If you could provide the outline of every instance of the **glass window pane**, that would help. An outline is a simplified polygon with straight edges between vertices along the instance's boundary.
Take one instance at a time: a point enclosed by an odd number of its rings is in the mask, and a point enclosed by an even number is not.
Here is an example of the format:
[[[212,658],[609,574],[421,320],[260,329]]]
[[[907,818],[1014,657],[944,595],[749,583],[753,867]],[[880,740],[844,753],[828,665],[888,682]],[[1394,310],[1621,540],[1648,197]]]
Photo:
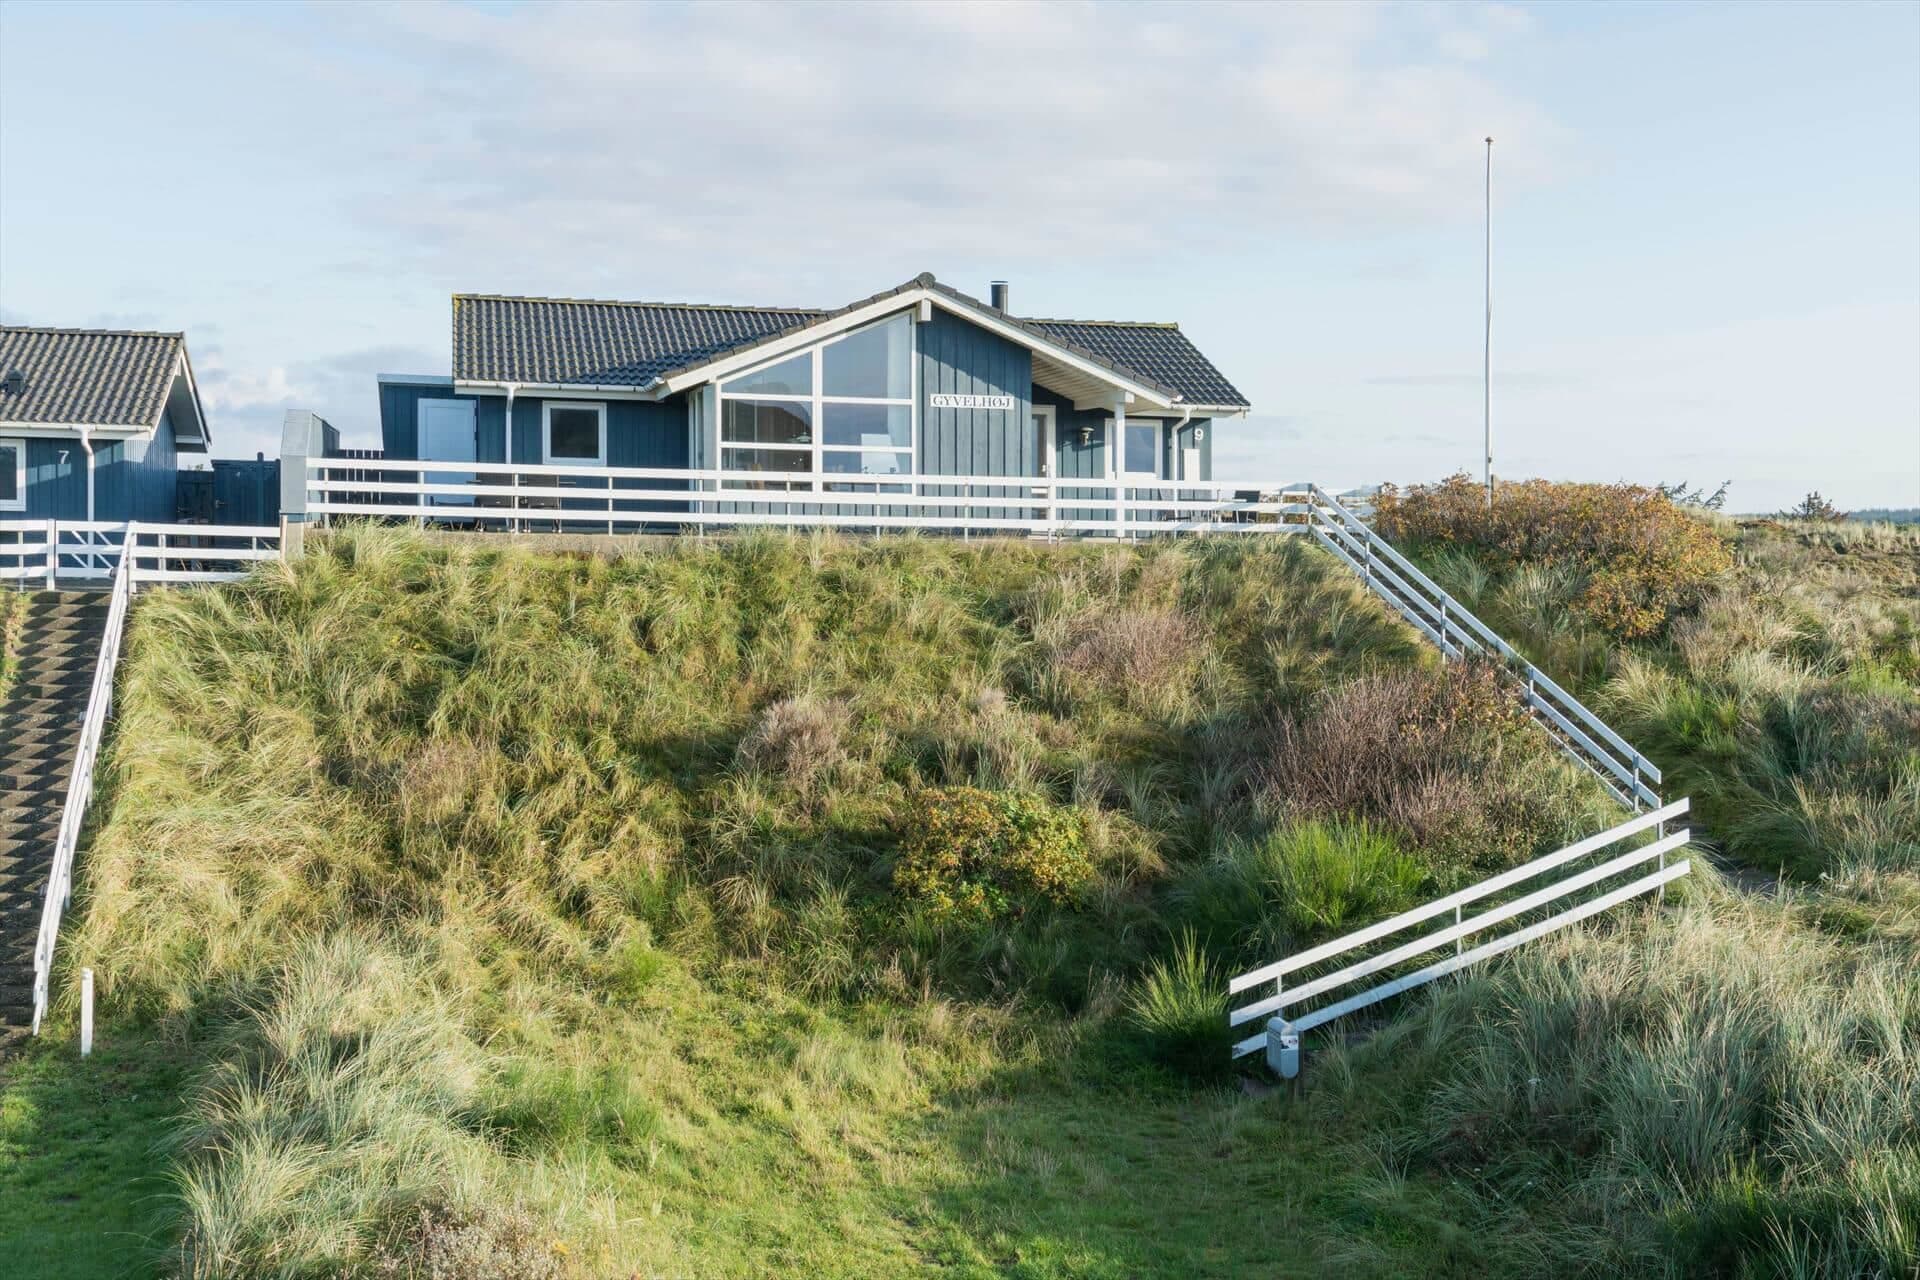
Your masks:
[[[729,443],[806,444],[812,441],[812,406],[806,403],[747,400],[723,400],[722,440]]]
[[[1125,439],[1124,471],[1130,474],[1144,474],[1159,475],[1159,429],[1157,424],[1141,424],[1127,423]]]
[[[905,399],[911,395],[910,359],[912,344],[912,324],[905,314],[825,346],[823,350],[823,395]]]
[[[811,396],[813,392],[813,358],[811,352],[806,352],[774,365],[736,378],[722,384],[722,391],[729,394],[794,395]]]
[[[910,470],[911,455],[907,453],[875,450],[861,451],[829,450],[823,453],[823,470],[830,473],[876,475],[903,475]]]
[[[911,445],[912,412],[910,405],[873,405],[830,402],[823,405],[823,443],[830,445],[876,447],[892,446],[907,447]]]
[[[549,409],[549,456],[555,461],[597,461],[600,456],[600,415],[597,410],[555,406]]]
[[[19,500],[19,473],[20,467],[19,446],[11,443],[0,444],[0,501],[15,502]]]
[[[812,451],[768,449],[741,449],[729,448],[722,451],[722,466],[724,470],[756,472],[806,472],[811,469]],[[803,481],[792,484],[775,480],[729,480],[724,483],[727,488],[769,489],[806,488],[809,482]]]

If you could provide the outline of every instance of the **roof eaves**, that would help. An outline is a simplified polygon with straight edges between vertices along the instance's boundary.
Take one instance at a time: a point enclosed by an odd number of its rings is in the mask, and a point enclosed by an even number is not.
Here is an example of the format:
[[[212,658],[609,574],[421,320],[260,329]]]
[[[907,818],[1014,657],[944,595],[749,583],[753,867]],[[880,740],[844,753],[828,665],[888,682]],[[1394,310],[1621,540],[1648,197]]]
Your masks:
[[[660,386],[709,365],[719,363],[806,332],[856,311],[897,296],[935,284],[931,273],[923,273],[904,284],[875,294],[830,311],[815,311],[803,322],[788,326],[722,352],[706,355],[660,371],[645,386],[650,387]],[[776,308],[756,308],[773,312]]]
[[[1069,352],[1078,358],[1105,369],[1149,389],[1173,403],[1180,403],[1181,397],[1178,391],[1143,374],[1039,328],[1036,322],[1000,311],[989,304],[935,280],[929,273],[921,277],[927,287],[967,306],[996,315],[1005,322],[1024,331],[1039,341]]]
[[[922,289],[937,294],[970,310],[991,315],[1042,344],[1070,354],[1076,358],[1132,382],[1171,403],[1180,403],[1180,392],[1149,377],[1045,331],[1025,319],[1011,315],[943,283],[928,271],[904,283],[831,311],[815,313],[808,321],[787,327],[721,353],[705,356],[659,372],[647,387],[660,386],[722,360],[732,361],[744,354],[772,345],[893,297]]]

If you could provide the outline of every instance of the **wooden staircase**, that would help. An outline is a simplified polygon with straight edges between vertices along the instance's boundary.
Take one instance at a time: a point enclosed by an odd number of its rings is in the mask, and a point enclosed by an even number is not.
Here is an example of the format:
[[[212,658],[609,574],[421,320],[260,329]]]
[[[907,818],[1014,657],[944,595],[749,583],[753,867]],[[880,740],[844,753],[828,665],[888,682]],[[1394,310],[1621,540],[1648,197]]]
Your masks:
[[[0,1049],[31,1028],[33,1015],[34,952],[62,813],[110,605],[106,592],[41,592],[32,597],[15,647],[20,662],[0,712]]]

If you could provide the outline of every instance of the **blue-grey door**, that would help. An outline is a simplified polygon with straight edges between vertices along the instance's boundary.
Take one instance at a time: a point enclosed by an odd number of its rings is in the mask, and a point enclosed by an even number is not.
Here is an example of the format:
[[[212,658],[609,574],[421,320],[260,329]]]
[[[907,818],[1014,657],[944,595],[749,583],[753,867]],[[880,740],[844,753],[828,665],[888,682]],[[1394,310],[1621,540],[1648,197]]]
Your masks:
[[[422,461],[472,462],[477,460],[477,435],[474,401],[454,399],[422,399],[417,404],[418,456]],[[425,473],[423,478],[428,483],[444,484],[471,483],[474,479],[474,473]],[[425,505],[467,506],[472,500],[460,495],[434,495]]]

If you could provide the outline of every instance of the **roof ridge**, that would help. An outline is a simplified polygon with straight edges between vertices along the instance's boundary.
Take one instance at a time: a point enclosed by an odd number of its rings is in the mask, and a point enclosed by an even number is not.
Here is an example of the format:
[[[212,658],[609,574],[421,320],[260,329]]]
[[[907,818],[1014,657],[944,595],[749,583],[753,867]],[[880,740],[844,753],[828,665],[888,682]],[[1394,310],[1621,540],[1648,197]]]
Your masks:
[[[61,334],[109,337],[132,337],[184,339],[184,331],[158,331],[31,325],[0,324],[0,332]]]
[[[467,293],[453,293],[452,300],[515,302],[643,308],[661,308],[702,311],[755,311],[818,315],[826,313],[826,309],[815,307],[801,307],[742,304],[670,302],[540,296]]]
[[[1159,328],[1179,330],[1178,321],[1093,320],[1050,317],[1022,317],[1030,323],[1041,324],[1067,324],[1094,327]]]

